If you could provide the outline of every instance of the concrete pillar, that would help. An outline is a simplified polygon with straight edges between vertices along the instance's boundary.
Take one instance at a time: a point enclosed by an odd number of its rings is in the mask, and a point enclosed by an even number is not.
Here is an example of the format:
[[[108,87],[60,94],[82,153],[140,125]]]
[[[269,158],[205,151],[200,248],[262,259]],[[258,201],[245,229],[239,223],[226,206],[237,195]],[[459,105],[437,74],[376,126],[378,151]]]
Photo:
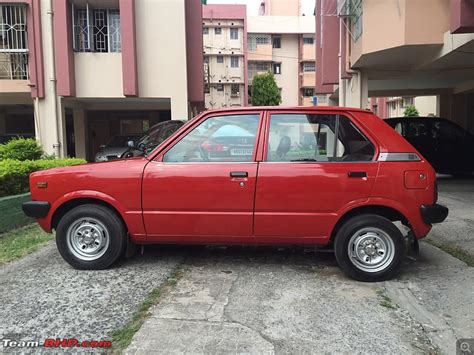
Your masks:
[[[74,134],[75,138],[75,154],[77,158],[82,158],[86,159],[87,155],[87,126],[85,110],[83,109],[74,109],[73,112]]]
[[[0,134],[5,134],[6,132],[6,114],[0,112]]]
[[[369,109],[368,94],[368,78],[367,74],[361,71],[357,71],[359,72],[354,73],[350,79],[345,80],[341,80],[341,85],[345,87],[343,87],[339,94],[340,96],[339,102],[344,104],[345,106],[365,109]],[[341,94],[344,94],[345,99],[341,99]]]
[[[187,120],[189,117],[188,109],[189,105],[187,100],[187,96],[188,95],[184,94],[183,95],[171,97],[171,119],[174,120]]]

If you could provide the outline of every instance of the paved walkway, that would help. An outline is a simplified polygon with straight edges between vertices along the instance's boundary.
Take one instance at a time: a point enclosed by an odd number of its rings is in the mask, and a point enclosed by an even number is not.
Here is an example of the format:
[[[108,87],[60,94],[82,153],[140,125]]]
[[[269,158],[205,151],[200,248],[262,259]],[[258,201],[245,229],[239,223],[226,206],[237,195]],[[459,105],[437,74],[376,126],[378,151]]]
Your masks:
[[[80,271],[72,269],[60,256],[54,243],[50,244],[38,251],[0,268],[0,339],[39,341],[49,338],[76,338],[80,340],[99,340],[108,339],[109,332],[123,326],[131,318],[150,291],[161,284],[183,258],[186,250],[168,247],[151,249],[145,255],[126,260],[113,268],[102,271]]]

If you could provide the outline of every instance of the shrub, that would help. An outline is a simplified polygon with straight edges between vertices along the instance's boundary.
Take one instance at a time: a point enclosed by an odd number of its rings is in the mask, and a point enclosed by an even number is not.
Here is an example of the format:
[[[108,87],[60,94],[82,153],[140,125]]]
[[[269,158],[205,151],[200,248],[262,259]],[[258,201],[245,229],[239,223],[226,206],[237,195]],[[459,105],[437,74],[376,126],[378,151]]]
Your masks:
[[[279,105],[281,102],[281,94],[275,80],[274,75],[270,72],[258,74],[253,77],[251,93],[251,102],[253,106],[268,106]]]
[[[0,160],[8,159],[24,161],[27,160],[35,160],[40,159],[43,154],[43,150],[39,144],[36,140],[31,138],[27,139],[21,138],[17,138],[11,140],[6,143],[0,145]]]
[[[31,172],[59,167],[82,164],[86,162],[85,160],[76,158],[64,158],[66,159],[48,160],[26,160],[24,161],[8,159],[0,161],[0,197],[3,196],[14,195],[24,193],[29,191],[29,176]]]
[[[419,116],[419,112],[418,111],[414,105],[410,105],[406,107],[404,111],[404,116],[407,117],[417,117]]]

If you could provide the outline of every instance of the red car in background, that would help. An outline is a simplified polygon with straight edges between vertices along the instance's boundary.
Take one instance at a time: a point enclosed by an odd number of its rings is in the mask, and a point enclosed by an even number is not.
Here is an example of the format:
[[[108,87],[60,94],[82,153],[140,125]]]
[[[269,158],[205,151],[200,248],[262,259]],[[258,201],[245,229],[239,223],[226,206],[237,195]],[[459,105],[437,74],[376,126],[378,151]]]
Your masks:
[[[58,249],[65,260],[77,269],[102,269],[108,267],[124,254],[127,243],[146,244],[174,243],[201,244],[333,245],[337,261],[346,274],[358,280],[373,281],[389,279],[397,273],[404,255],[406,241],[415,242],[428,234],[432,224],[443,221],[448,214],[448,209],[437,204],[436,178],[434,170],[419,152],[390,127],[372,113],[363,110],[331,107],[251,107],[206,111],[185,125],[146,156],[35,172],[30,176],[31,200],[22,206],[27,215],[36,218],[43,229],[48,232],[55,230]],[[406,228],[398,228],[394,221],[400,221]]]

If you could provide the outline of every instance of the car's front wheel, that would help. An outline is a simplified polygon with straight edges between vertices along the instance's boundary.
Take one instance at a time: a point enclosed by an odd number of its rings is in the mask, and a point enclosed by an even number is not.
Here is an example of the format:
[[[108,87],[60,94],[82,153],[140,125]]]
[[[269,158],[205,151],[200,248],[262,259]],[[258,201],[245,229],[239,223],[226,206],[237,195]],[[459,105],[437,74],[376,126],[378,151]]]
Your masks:
[[[56,231],[56,243],[62,257],[73,267],[79,269],[104,269],[108,267],[118,259],[123,254],[126,244],[126,230],[121,220],[113,211],[106,207],[98,205],[89,204],[76,207],[69,211],[61,218]]]
[[[380,216],[367,214],[358,216],[350,219],[344,223],[335,236],[335,243],[334,248],[337,261],[344,273],[350,277],[360,281],[381,281],[390,279],[398,273],[405,252],[403,236],[399,229],[389,220]]]

